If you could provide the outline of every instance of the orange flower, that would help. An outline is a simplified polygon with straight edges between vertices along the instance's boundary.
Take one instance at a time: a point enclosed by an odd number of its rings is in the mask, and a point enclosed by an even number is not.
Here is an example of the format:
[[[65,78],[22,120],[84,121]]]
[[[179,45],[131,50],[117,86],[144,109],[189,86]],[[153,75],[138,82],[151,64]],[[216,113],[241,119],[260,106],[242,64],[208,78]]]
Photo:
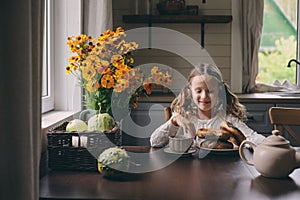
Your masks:
[[[70,64],[66,67],[66,74],[70,74],[72,72],[72,68],[73,64],[72,63]]]
[[[160,73],[158,69],[158,66],[154,66],[151,70],[151,75],[154,77],[159,76],[159,72]]]
[[[166,87],[166,86],[171,84],[172,82],[171,75],[167,72],[164,74],[163,72],[159,71],[157,66],[156,66],[152,68],[151,73],[152,76],[155,81],[158,85],[161,85]]]
[[[85,64],[90,66],[88,67],[91,67],[95,69],[99,67],[100,65],[101,67],[101,61],[99,57],[95,55],[89,55],[83,63],[85,63]]]
[[[126,75],[130,70],[132,68],[127,67],[129,68],[124,68],[126,67],[120,69],[116,69],[114,76],[115,79],[118,80],[122,78],[122,79],[126,79]]]
[[[148,95],[151,94],[154,87],[154,83],[152,82],[151,78],[147,77],[149,78],[146,78],[143,84],[143,87]]]
[[[108,61],[104,60],[100,60],[100,65],[97,66],[96,69],[99,74],[104,74],[105,71],[110,67],[110,63]]]
[[[103,59],[109,56],[110,54],[110,53],[106,47],[106,46],[101,44],[101,43],[98,42],[96,45],[96,46],[93,50],[92,54],[94,54],[98,56]]]
[[[82,66],[80,68],[82,72],[82,75],[84,79],[89,81],[90,80],[96,75],[96,70],[92,67],[90,66],[92,65],[88,65],[84,66],[86,67]]]
[[[116,32],[116,34],[120,34],[124,33],[124,29],[121,27],[117,27]]]
[[[117,92],[121,92],[126,90],[129,86],[129,81],[125,79],[122,79],[118,80],[118,81],[114,87],[114,91]]]
[[[127,63],[125,64],[133,64],[134,63],[134,59],[131,57],[127,59]]]
[[[116,68],[120,67],[118,66],[124,64],[124,59],[122,55],[116,54],[118,55],[114,55],[111,57],[111,61],[112,65],[116,67]]]
[[[95,92],[99,89],[100,85],[98,82],[99,81],[93,80],[89,80],[91,81],[88,81],[86,85],[86,89],[90,92]]]
[[[114,80],[112,76],[108,74],[106,74],[102,76],[101,81],[101,87],[105,88],[109,88],[108,89],[113,87],[114,83]]]
[[[137,108],[137,103],[132,103],[132,108],[135,109]]]

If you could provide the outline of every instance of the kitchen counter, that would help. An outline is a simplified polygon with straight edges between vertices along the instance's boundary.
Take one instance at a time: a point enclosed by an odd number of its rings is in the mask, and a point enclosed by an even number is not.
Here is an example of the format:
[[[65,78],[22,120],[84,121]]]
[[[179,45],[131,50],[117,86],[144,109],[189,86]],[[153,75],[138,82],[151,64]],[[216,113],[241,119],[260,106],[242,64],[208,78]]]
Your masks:
[[[239,98],[240,102],[244,102],[269,103],[300,103],[300,97],[299,93],[292,95],[293,94],[283,93],[278,92],[280,93],[272,92],[274,93],[269,92],[271,93],[255,93],[241,94],[237,94],[238,98]]]
[[[269,93],[255,93],[241,94],[237,94],[238,97],[241,103],[245,102],[250,103],[300,103],[300,97],[299,93],[292,95],[293,94],[283,93],[279,93],[271,92]],[[152,94],[147,97],[141,97],[139,101],[142,102],[147,102],[156,103],[154,102],[166,103],[171,102],[175,97],[175,95],[170,93],[156,93]]]

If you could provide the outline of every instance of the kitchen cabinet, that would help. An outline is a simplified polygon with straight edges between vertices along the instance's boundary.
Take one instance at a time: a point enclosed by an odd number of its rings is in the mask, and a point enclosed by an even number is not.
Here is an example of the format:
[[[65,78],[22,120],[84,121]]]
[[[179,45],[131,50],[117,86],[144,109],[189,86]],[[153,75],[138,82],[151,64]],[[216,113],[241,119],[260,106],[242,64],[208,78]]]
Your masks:
[[[130,117],[125,118],[122,122],[122,145],[145,145],[149,146],[150,142],[149,140],[152,133],[155,129],[165,122],[164,107],[170,106],[170,103],[162,102],[139,102],[138,107],[131,112]]]
[[[300,108],[300,104],[296,103],[283,103],[285,102],[279,103],[274,103],[243,103],[243,105],[245,105],[247,109],[247,115],[248,119],[246,123],[248,126],[257,132],[266,136],[272,133],[273,127],[274,126],[270,123],[269,112],[269,108],[272,107],[293,107]],[[295,141],[294,140],[290,135],[285,132],[282,133],[285,138],[290,141],[292,145],[296,145]],[[295,126],[291,126],[292,130],[293,128],[300,136],[300,127]]]
[[[246,106],[247,112],[247,120],[246,124],[252,129],[259,133],[266,135],[271,133],[273,129],[273,126],[271,125],[269,116],[268,111],[270,107],[274,107],[275,105],[276,104],[268,103],[243,103],[244,106]]]
[[[246,105],[247,113],[247,125],[251,128],[260,133],[265,134],[269,134],[272,132],[273,128],[272,124],[270,123],[269,112],[269,108],[272,107],[299,107],[300,109],[300,104],[294,103],[242,103],[245,107]]]
[[[262,134],[265,135],[271,134],[272,130],[273,130],[273,126],[271,125],[269,116],[268,111],[270,107],[274,107],[275,105],[276,104],[260,103],[245,103],[242,105],[245,105],[247,110],[247,121],[246,123],[249,127],[257,132]]]

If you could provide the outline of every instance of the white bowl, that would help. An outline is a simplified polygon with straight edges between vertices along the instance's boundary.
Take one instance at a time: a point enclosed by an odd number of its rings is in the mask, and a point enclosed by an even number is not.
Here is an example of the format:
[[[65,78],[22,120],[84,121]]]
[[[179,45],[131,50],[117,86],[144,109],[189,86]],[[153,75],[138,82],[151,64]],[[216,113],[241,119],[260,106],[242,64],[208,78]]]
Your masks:
[[[190,148],[193,141],[193,138],[189,138],[184,136],[178,136],[174,137],[169,137],[169,147],[171,151],[176,152],[183,153],[185,152]]]

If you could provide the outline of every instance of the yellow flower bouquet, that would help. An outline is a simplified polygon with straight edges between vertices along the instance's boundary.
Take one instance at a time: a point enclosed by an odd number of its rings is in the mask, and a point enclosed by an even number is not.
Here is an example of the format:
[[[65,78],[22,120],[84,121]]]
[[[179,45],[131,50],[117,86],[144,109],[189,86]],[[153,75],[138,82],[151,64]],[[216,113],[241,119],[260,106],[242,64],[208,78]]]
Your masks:
[[[138,46],[137,42],[129,42],[125,41],[126,35],[122,27],[118,27],[115,31],[107,30],[96,39],[90,36],[83,34],[68,37],[67,44],[71,52],[77,55],[72,55],[68,60],[69,63],[66,68],[66,74],[72,74],[78,78],[80,84],[84,89],[84,102],[87,108],[98,110],[100,102],[101,106],[101,112],[111,113],[112,97],[113,94],[118,96],[114,100],[119,102],[113,104],[126,109],[136,108],[138,99],[142,94],[147,95],[151,94],[155,85],[160,85],[166,87],[171,84],[172,78],[168,71],[163,71],[159,70],[158,66],[153,66],[150,71],[150,73],[146,73],[139,67],[133,67],[134,60],[132,55],[132,51],[137,50]],[[123,98],[130,98],[128,99],[121,99]]]

